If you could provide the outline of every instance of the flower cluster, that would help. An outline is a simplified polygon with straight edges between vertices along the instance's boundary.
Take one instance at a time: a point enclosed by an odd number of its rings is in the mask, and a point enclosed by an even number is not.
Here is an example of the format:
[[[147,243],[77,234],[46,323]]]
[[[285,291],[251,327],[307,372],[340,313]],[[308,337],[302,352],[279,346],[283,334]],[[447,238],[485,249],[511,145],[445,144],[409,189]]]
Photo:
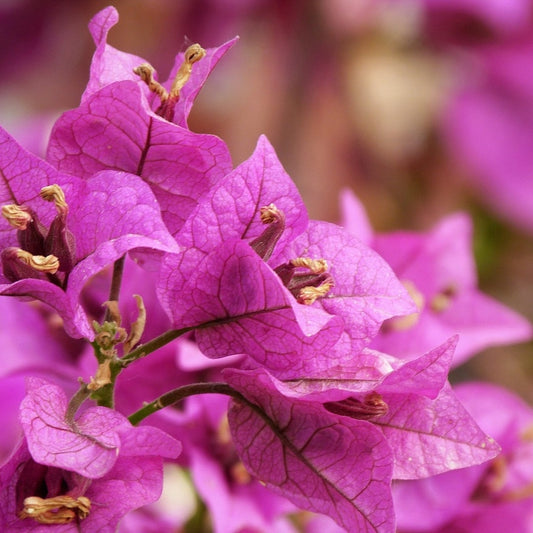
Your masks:
[[[217,532],[258,531],[296,531],[291,515],[299,515],[302,530],[312,531],[320,517],[300,518],[300,509],[330,516],[329,530],[394,532],[396,525],[395,501],[405,510],[413,486],[436,474],[457,483],[453,469],[473,468],[465,505],[472,499],[490,502],[493,493],[519,494],[526,483],[514,478],[501,490],[496,470],[516,442],[507,443],[501,428],[477,422],[469,388],[454,392],[448,381],[449,368],[489,345],[530,339],[531,327],[523,318],[477,291],[467,221],[464,215],[451,216],[427,234],[373,235],[356,199],[345,195],[345,227],[310,219],[300,195],[266,138],[261,136],[251,157],[234,168],[226,144],[216,136],[191,132],[186,121],[194,101],[212,69],[237,40],[206,50],[196,43],[178,55],[168,81],[159,83],[155,69],[143,59],[108,46],[106,36],[119,17],[112,6],[98,13],[89,24],[96,46],[87,87],[77,108],[62,114],[52,129],[45,161],[23,149],[7,132],[0,130],[1,261],[0,294],[17,297],[0,301],[6,337],[18,339],[0,370],[0,397],[6,398],[0,442],[0,529],[7,531],[140,531],[146,529],[168,532],[196,520],[201,531],[208,528],[200,508],[192,518],[157,505],[163,486],[163,467],[189,469],[195,489],[210,512],[210,526]],[[171,505],[178,509],[185,504],[176,493]],[[402,511],[398,524],[412,528]],[[447,511],[437,524],[454,518]]]

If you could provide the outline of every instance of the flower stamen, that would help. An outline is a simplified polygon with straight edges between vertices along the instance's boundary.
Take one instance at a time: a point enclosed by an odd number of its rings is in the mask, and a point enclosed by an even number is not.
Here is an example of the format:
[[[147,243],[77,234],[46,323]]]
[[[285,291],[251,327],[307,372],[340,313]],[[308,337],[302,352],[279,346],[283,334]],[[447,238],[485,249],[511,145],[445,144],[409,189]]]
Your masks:
[[[60,186],[56,184],[51,185],[43,187],[40,192],[41,198],[46,201],[51,202],[53,201],[59,214],[65,215],[68,211],[68,205],[66,201],[64,193]]]
[[[177,72],[169,92],[159,82],[154,79],[154,70],[152,66],[147,63],[141,64],[132,70],[136,74],[147,84],[148,88],[160,98],[161,104],[156,111],[156,114],[167,120],[172,121],[174,116],[174,108],[180,97],[181,90],[189,79],[192,72],[192,66],[206,55],[206,51],[197,43],[188,47],[184,55],[184,60]]]
[[[184,56],[184,60],[179,69],[173,82],[170,92],[170,98],[179,98],[180,92],[183,87],[189,79],[192,72],[192,65],[206,56],[206,51],[197,42],[186,49]]]
[[[324,259],[314,259],[303,257],[298,257],[300,258],[291,259],[290,262],[294,267],[300,267],[305,268],[314,274],[321,274],[327,272],[328,266],[328,262]]]
[[[44,256],[40,255],[33,255],[30,253],[21,249],[17,249],[15,254],[16,258],[36,271],[45,273],[54,274],[58,271],[60,264],[58,258],[53,255]]]
[[[33,218],[28,207],[22,206],[14,204],[10,204],[2,206],[2,215],[9,223],[13,228],[20,230],[26,230],[28,225],[32,220]]]
[[[317,286],[307,286],[300,289],[297,297],[297,301],[302,304],[306,305],[310,305],[316,301],[319,298],[326,296],[334,285],[333,279],[329,276],[324,282]]]
[[[83,520],[89,515],[91,506],[90,500],[86,496],[81,496],[76,499],[67,495],[50,498],[42,498],[35,496],[28,497],[24,499],[24,508],[19,514],[19,518],[23,519],[30,518],[41,524],[66,524],[71,522],[76,519]]]
[[[168,92],[158,81],[154,79],[154,74],[155,70],[150,64],[144,63],[134,68],[133,72],[139,76],[141,80],[145,82],[151,92],[155,93],[161,100],[163,102],[167,100],[169,96]]]

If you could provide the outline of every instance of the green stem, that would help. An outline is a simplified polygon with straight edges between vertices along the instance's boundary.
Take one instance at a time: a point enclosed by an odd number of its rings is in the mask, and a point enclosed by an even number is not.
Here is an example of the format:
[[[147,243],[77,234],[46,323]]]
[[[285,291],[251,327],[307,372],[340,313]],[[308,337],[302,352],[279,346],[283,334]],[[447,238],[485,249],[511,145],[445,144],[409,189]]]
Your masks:
[[[165,345],[171,342],[183,334],[196,328],[185,328],[178,330],[170,330],[139,346],[120,359],[123,369],[136,360],[141,358],[155,351]]]
[[[91,393],[91,397],[98,405],[110,408],[114,408],[114,391],[116,380],[122,368],[120,359],[114,358],[109,362],[109,378],[110,382],[100,387]]]
[[[189,396],[208,393],[217,394],[224,394],[239,400],[243,401],[248,404],[250,403],[237,391],[225,383],[195,383],[177,388],[164,394],[155,400],[147,404],[139,410],[129,416],[129,420],[134,426],[148,416],[164,408],[174,404],[184,399]]]

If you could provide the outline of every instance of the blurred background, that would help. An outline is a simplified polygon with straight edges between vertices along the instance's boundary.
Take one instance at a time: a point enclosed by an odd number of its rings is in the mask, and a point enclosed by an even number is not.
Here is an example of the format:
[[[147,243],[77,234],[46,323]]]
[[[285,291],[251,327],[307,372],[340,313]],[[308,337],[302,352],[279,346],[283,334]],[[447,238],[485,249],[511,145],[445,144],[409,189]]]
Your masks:
[[[236,165],[251,155],[259,135],[265,132],[277,151],[280,159],[298,186],[312,217],[339,221],[338,193],[349,186],[364,203],[375,230],[382,232],[402,229],[427,230],[445,215],[460,210],[467,211],[474,220],[474,248],[482,290],[533,320],[533,0],[116,0],[121,22],[110,31],[109,44],[147,59],[165,80],[176,53],[184,50],[192,41],[211,48],[239,34],[240,42],[221,60],[197,100],[189,122],[192,131],[214,133],[226,140]],[[107,1],[31,0],[0,0],[0,123],[20,141],[43,155],[47,130],[62,111],[77,106],[86,83],[94,45],[86,26],[92,16],[107,5]],[[489,349],[453,372],[454,380],[482,379],[508,386],[533,404],[533,344]]]

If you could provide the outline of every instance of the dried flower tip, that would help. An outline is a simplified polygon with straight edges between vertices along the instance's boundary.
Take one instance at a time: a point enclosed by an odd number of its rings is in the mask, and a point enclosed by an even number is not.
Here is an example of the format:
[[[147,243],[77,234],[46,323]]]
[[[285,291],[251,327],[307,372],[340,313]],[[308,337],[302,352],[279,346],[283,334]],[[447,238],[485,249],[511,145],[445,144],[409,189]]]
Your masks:
[[[94,342],[99,348],[101,354],[109,358],[113,358],[116,354],[115,346],[125,341],[127,337],[126,331],[115,322],[104,321],[101,325],[96,322],[93,322],[93,328],[96,334]]]
[[[33,255],[25,250],[18,249],[16,252],[16,256],[20,261],[29,266],[36,271],[47,273],[54,274],[58,271],[60,264],[58,258],[53,255],[44,256],[38,255]]]
[[[138,311],[138,315],[136,320],[132,323],[129,334],[123,346],[124,355],[130,352],[133,347],[139,342],[144,331],[145,326],[146,322],[146,309],[142,297],[139,295],[134,295],[136,302]]]
[[[147,63],[144,63],[134,68],[133,72],[139,76],[141,80],[145,82],[150,90],[159,96],[162,101],[168,99],[168,93],[164,87],[160,83],[154,79],[154,73],[155,71],[151,65]]]
[[[206,52],[197,42],[186,49],[184,56],[184,60],[191,65],[203,58],[206,54]]]
[[[206,52],[200,45],[196,43],[187,48],[184,55],[184,60],[178,71],[171,87],[170,96],[174,98],[178,97],[181,90],[188,80],[192,72],[192,65],[203,58],[206,54]]]
[[[66,202],[64,193],[60,186],[56,184],[52,185],[43,187],[40,192],[41,198],[49,202],[53,201],[55,205],[58,212],[62,213],[69,208]]]
[[[281,211],[275,206],[276,205],[272,203],[267,206],[260,207],[260,219],[263,224],[271,224],[281,219],[283,215]]]
[[[314,274],[322,274],[326,272],[328,268],[327,260],[323,259],[313,259],[309,258],[299,257],[300,258],[291,259],[290,262],[292,266],[305,268]]]
[[[24,206],[19,206],[15,204],[8,205],[2,206],[2,214],[4,218],[8,221],[10,225],[16,229],[21,230],[26,230],[28,223],[32,221],[32,216],[30,213],[28,208]]]
[[[111,369],[110,367],[111,359],[107,359],[102,363],[100,363],[97,369],[95,376],[90,378],[90,382],[87,386],[87,390],[94,391],[98,390],[102,387],[111,383]]]
[[[75,499],[71,496],[66,495],[45,499],[35,496],[25,498],[23,510],[19,514],[19,518],[23,519],[30,518],[41,524],[66,524],[71,522],[76,519],[82,520],[88,516],[90,512],[91,504],[90,500],[85,496],[81,496]]]
[[[305,305],[310,305],[316,301],[319,298],[325,297],[334,285],[333,278],[329,278],[317,287],[312,286],[308,286],[304,287],[299,291],[297,299],[298,302]]]

